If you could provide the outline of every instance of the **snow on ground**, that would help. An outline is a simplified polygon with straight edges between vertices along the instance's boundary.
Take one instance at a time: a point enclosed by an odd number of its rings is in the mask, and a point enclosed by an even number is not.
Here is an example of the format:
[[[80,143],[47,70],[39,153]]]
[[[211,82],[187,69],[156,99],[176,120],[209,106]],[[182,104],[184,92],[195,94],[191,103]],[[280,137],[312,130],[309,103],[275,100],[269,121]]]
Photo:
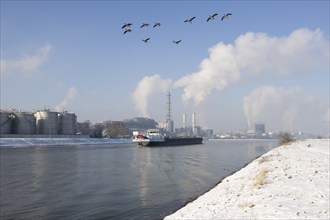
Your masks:
[[[311,140],[299,141],[286,145],[275,148],[252,162],[244,168],[230,176],[226,178],[214,188],[197,199],[169,216],[165,217],[166,220],[175,219],[330,219],[329,188],[329,159],[330,139],[309,139]]]
[[[105,139],[93,138],[1,138],[0,141],[0,147],[20,147],[41,146],[58,146],[67,145],[93,145],[110,144],[131,143],[131,139],[111,139],[103,138]]]

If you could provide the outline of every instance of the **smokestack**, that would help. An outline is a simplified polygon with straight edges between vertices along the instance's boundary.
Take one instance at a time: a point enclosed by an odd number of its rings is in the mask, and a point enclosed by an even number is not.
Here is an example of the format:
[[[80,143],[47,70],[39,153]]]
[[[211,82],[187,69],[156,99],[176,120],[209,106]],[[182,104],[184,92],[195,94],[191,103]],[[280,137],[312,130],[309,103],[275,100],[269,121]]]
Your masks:
[[[168,96],[168,100],[167,105],[168,103],[167,114],[166,119],[167,121],[171,121],[171,95],[169,91],[167,95]]]
[[[194,135],[196,135],[196,113],[193,113],[192,116],[192,130]]]
[[[168,97],[168,101],[167,103],[168,105],[166,119],[167,131],[172,133],[174,130],[174,124],[172,120],[171,119],[171,95],[169,91],[167,95]]]
[[[183,128],[186,128],[186,113],[184,113],[183,116]]]

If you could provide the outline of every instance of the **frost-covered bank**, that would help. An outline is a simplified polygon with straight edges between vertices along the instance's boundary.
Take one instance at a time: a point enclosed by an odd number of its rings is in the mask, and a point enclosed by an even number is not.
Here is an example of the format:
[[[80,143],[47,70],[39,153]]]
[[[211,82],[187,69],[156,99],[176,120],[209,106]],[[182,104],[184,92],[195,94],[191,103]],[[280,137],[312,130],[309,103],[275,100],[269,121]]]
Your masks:
[[[173,219],[307,219],[330,219],[329,189],[330,185],[329,180],[329,150],[330,140],[313,140],[295,142],[289,145],[285,145],[274,149],[255,160],[244,168],[230,176],[226,178],[214,188],[179,210],[165,218],[166,220]]]

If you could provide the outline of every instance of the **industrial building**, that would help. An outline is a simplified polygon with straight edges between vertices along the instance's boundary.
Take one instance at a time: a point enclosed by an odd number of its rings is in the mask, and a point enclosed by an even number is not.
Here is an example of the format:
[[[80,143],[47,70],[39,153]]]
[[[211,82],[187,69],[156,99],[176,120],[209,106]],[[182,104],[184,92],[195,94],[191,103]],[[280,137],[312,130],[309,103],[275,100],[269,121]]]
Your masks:
[[[263,123],[255,123],[255,135],[257,136],[261,136],[266,133],[265,128],[265,124]]]
[[[76,135],[77,131],[77,117],[75,114],[67,112],[58,112],[52,111],[48,109],[40,110],[34,112],[27,112],[16,110],[0,110],[0,134],[2,138],[7,135],[15,136],[38,135],[41,137],[45,135],[55,137],[65,136]]]
[[[187,113],[183,114],[183,127],[178,129],[174,129],[174,124],[171,113],[171,94],[167,93],[167,112],[165,122],[157,123],[154,119],[148,118],[138,117],[131,119],[127,119],[123,121],[106,121],[102,123],[93,124],[89,121],[78,123],[76,114],[67,112],[68,111],[59,112],[48,109],[44,109],[31,112],[16,110],[0,110],[0,138],[12,137],[15,138],[23,137],[44,138],[69,138],[73,137],[112,138],[127,138],[131,137],[133,131],[143,131],[149,129],[161,128],[167,135],[186,136],[201,136],[204,134],[202,129],[196,124],[197,120],[196,113],[192,113],[191,126],[187,126]]]
[[[167,112],[165,121],[159,123],[159,128],[163,129],[167,134],[171,135],[175,134],[177,136],[201,136],[202,132],[201,128],[197,125],[197,120],[196,113],[192,113],[192,123],[191,127],[187,126],[187,113],[183,113],[182,123],[182,127],[177,129],[174,129],[174,123],[171,117],[171,95],[169,92],[167,95],[168,100],[167,103]]]

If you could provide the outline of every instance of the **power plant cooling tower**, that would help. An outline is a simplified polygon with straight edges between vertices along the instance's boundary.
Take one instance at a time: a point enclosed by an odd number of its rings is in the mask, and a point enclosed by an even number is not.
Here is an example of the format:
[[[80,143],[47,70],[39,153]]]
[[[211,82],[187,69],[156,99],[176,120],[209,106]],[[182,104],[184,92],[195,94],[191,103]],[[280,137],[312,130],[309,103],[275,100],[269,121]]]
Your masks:
[[[16,134],[35,134],[36,132],[36,119],[32,113],[22,112],[14,112],[14,116],[15,116],[14,121],[14,125],[13,126],[15,135]]]
[[[2,111],[0,111],[0,134],[10,134],[12,129],[12,114],[8,112]]]
[[[73,135],[77,133],[77,128],[76,130],[77,122],[77,117],[75,114],[66,112],[61,112],[59,115],[59,134],[66,135]]]
[[[35,113],[36,121],[36,128],[37,134],[52,135],[57,135],[58,133],[58,114],[57,112],[53,112],[49,110],[40,110]]]

